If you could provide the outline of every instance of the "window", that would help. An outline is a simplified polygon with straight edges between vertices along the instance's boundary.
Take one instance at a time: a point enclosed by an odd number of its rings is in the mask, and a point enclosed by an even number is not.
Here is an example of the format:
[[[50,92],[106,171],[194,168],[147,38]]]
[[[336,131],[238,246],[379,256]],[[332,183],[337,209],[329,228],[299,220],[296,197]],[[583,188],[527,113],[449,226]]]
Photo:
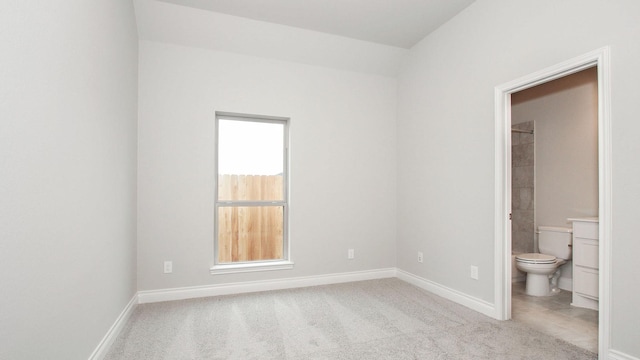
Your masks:
[[[217,183],[215,197],[215,226],[214,265],[211,273],[221,273],[284,269],[292,268],[293,263],[289,261],[288,231],[288,179],[287,175],[288,161],[288,119],[282,118],[224,113],[216,113],[216,127],[217,159],[216,163]]]

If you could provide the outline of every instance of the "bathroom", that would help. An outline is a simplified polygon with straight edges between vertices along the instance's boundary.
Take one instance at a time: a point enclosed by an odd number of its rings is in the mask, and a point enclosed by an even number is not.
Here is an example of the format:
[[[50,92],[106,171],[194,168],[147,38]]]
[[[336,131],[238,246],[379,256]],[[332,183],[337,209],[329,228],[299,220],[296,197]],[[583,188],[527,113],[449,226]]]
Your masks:
[[[555,295],[538,297],[526,295],[525,290],[527,274],[518,270],[515,265],[515,254],[538,253],[538,227],[572,228],[571,218],[593,218],[598,216],[598,104],[597,69],[594,67],[512,94],[512,249],[514,256],[512,271],[512,318],[516,321],[523,321],[538,329],[597,353],[598,323],[597,311],[573,305],[573,261],[569,260],[561,266],[557,286],[559,290]]]

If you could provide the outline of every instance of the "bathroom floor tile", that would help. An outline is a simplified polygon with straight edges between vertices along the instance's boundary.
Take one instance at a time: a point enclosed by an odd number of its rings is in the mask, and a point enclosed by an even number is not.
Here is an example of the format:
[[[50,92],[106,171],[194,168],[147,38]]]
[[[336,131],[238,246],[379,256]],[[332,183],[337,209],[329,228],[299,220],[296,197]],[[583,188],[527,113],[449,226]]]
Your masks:
[[[571,305],[572,292],[562,290],[558,295],[546,297],[536,297],[525,295],[525,282],[514,282],[512,286],[512,319],[529,325],[541,331],[593,352],[598,353],[598,312],[593,310],[575,307]]]

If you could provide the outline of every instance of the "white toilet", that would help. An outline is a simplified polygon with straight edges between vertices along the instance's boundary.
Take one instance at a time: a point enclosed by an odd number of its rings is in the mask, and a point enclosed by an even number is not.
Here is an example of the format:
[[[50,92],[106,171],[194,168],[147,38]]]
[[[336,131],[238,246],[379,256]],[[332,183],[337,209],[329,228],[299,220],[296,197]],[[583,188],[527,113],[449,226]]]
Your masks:
[[[526,294],[533,296],[548,296],[558,293],[557,283],[560,276],[560,271],[559,267],[565,264],[572,256],[572,228],[540,226],[538,228],[538,245],[540,253],[528,253],[516,255],[516,267],[520,270],[526,273]]]

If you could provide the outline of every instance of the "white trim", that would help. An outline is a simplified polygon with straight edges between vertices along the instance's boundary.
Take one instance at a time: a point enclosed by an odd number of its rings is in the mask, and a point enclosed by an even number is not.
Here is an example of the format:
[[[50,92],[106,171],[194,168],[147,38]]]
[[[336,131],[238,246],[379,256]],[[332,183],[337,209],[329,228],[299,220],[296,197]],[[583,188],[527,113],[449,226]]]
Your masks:
[[[511,192],[505,190],[511,188],[511,152],[506,150],[511,146],[510,126],[506,125],[505,118],[511,119],[511,107],[510,96],[505,96],[505,89],[496,86],[494,93],[495,103],[495,161],[495,204],[494,225],[495,233],[494,258],[494,298],[495,312],[492,316],[499,320],[510,320],[511,308],[511,270],[512,264],[511,229],[510,213],[511,205]],[[508,256],[508,261],[503,260]]]
[[[495,318],[507,321],[511,315],[511,244],[510,223],[508,219],[511,199],[510,194],[510,136],[511,114],[510,98],[511,94],[594,66],[598,68],[598,100],[599,198],[600,247],[599,310],[599,354],[610,354],[611,336],[611,293],[612,275],[610,258],[612,243],[612,181],[611,104],[610,47],[605,47],[496,87],[495,94],[495,209],[494,219],[495,233],[495,291]]]
[[[447,287],[432,281],[423,278],[400,269],[397,269],[397,276],[399,279],[414,285],[423,289],[476,311],[488,316],[493,317],[495,313],[494,305],[483,300],[473,297],[461,292]]]
[[[188,287],[158,290],[138,291],[138,300],[140,304],[215,296],[245,293],[265,291],[287,289],[332,284],[387,278],[391,278],[396,276],[396,268],[388,268],[386,269],[381,269],[323,275],[303,277],[288,278],[269,280],[255,281]]]
[[[217,230],[214,233],[213,266],[210,274],[218,274],[259,271],[266,270],[284,270],[293,268],[293,262],[290,262],[289,215],[289,191],[290,183],[289,144],[290,140],[289,136],[290,118],[282,117],[246,114],[215,111],[215,134],[214,138],[215,156],[214,169],[215,173],[214,202],[214,230],[219,228],[218,217],[220,207],[235,206],[281,206],[283,210],[282,239],[283,252],[284,258],[280,259],[282,263],[278,266],[272,265],[272,261],[254,262],[265,267],[260,269],[252,264],[244,263],[238,263],[236,267],[232,267],[227,264],[218,264],[218,258],[219,246]],[[282,199],[277,201],[257,200],[250,201],[230,200],[221,201],[218,194],[219,168],[219,134],[219,126],[221,120],[241,121],[259,123],[270,123],[283,125],[282,182]]]
[[[614,360],[640,360],[639,358],[621,352],[616,350],[609,350],[609,351],[607,359]]]
[[[598,102],[599,106],[598,123],[599,171],[599,352],[603,354],[611,350],[611,315],[612,311],[611,288],[613,282],[611,262],[612,250],[612,162],[612,124],[611,101],[611,70],[610,49],[607,47],[601,50],[598,59]]]
[[[213,275],[250,272],[279,270],[288,270],[293,269],[294,265],[292,261],[283,260],[281,261],[264,261],[249,263],[241,263],[221,264],[215,265],[210,268],[210,273]]]
[[[110,349],[112,345],[135,309],[138,303],[138,294],[135,294],[118,317],[114,323],[97,346],[89,358],[89,360],[100,360],[104,358]]]

